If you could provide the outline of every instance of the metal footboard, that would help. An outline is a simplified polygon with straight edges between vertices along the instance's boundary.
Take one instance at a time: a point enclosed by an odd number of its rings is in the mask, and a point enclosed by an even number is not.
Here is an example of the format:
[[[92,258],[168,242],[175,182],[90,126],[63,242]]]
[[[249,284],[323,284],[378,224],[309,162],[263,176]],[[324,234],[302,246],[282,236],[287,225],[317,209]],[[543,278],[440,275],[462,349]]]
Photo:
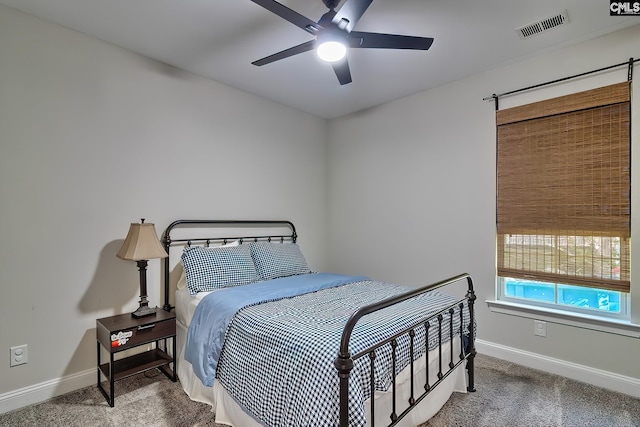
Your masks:
[[[392,411],[389,416],[391,423],[387,426],[394,426],[425,398],[451,373],[466,360],[466,367],[468,375],[467,391],[474,392],[474,380],[475,335],[474,310],[475,295],[471,276],[465,273],[460,275],[363,307],[353,313],[343,329],[339,353],[333,364],[338,372],[340,387],[340,427],[349,426],[348,390],[350,374],[354,366],[354,361],[366,356],[369,356],[371,395],[370,401],[371,409],[371,427],[374,427],[375,400],[373,395],[375,391],[374,363],[376,356],[376,350],[388,345],[391,347],[392,361]],[[467,291],[465,297],[434,314],[382,341],[372,345],[354,355],[349,353],[349,343],[354,327],[363,316],[377,311],[433,290],[464,280],[467,280]],[[409,337],[411,389],[407,408],[398,414],[396,410],[398,402],[395,377],[396,369],[396,350],[398,338],[405,335]],[[414,355],[416,350],[414,340],[417,328],[425,328],[426,381],[423,387],[424,391],[419,396],[414,396]],[[430,385],[428,356],[428,338],[432,320],[436,320],[436,328],[438,328],[438,368],[437,379]],[[450,342],[449,349],[450,354],[448,366],[443,371],[443,334],[448,334]],[[455,364],[453,339],[456,334],[460,334],[460,351]],[[468,333],[464,332],[463,311],[465,301],[468,308],[469,316]],[[459,308],[460,326],[458,331],[454,331],[453,322],[455,307]],[[445,312],[449,314],[449,323],[443,325]]]

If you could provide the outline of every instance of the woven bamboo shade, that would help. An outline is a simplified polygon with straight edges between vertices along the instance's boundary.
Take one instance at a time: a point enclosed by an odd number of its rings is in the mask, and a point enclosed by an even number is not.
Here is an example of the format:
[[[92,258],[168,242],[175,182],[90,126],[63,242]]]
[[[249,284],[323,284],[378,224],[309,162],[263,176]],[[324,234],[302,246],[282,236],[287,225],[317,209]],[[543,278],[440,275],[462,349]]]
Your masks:
[[[570,284],[628,292],[630,285],[629,249],[630,221],[630,82],[618,84],[497,112],[496,119],[498,124],[497,189],[498,275]]]

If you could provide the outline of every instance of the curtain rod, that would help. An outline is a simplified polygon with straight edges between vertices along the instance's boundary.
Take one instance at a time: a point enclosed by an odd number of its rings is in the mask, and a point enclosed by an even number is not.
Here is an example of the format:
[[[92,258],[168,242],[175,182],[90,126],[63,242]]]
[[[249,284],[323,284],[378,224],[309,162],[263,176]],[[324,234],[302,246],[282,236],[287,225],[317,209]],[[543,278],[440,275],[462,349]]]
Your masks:
[[[640,59],[634,60],[632,56],[628,61],[594,70],[589,71],[578,74],[531,86],[499,94],[492,94],[491,96],[483,98],[483,100],[494,100],[496,104],[496,111],[497,109],[498,98],[521,92],[552,84],[576,78],[610,69],[626,65],[629,67],[628,72],[628,81],[632,81],[633,63],[640,61]]]

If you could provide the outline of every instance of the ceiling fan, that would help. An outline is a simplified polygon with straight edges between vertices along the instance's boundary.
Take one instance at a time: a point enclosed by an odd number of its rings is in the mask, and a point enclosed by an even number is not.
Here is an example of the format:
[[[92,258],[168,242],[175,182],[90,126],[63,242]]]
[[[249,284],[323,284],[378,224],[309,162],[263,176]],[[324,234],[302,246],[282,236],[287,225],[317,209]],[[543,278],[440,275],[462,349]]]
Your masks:
[[[341,2],[337,0],[321,0],[330,9],[319,20],[315,22],[274,0],[250,0],[274,13],[312,35],[316,38],[301,44],[252,62],[253,65],[261,66],[305,52],[316,49],[319,57],[325,61],[330,62],[341,85],[350,84],[352,80],[346,54],[348,48],[371,48],[394,49],[428,50],[433,42],[433,38],[401,35],[352,31],[373,0],[346,0],[337,12],[334,8]]]

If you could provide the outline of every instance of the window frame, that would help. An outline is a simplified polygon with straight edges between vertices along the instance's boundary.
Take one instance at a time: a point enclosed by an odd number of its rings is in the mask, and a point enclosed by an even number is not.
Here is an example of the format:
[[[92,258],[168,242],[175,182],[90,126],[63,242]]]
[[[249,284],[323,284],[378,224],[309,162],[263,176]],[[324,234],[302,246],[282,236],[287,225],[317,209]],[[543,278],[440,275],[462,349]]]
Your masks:
[[[523,304],[539,308],[543,310],[558,310],[579,316],[583,316],[614,320],[615,321],[630,322],[631,301],[630,294],[621,292],[620,311],[619,313],[603,311],[599,311],[596,309],[587,308],[557,303],[557,297],[558,287],[567,284],[559,283],[549,283],[549,285],[554,286],[554,303],[528,298],[519,298],[506,295],[505,287],[507,278],[503,277],[497,276],[497,300],[515,304]],[[581,287],[585,289],[595,289],[593,288]]]
[[[573,240],[580,236],[599,238],[616,236],[628,245],[631,232],[631,116],[630,82],[629,81],[496,111],[496,184],[497,264],[499,275],[524,278],[532,277],[543,282],[562,283],[620,291],[630,292],[630,268],[628,247],[619,254],[628,256],[618,264],[621,269],[617,278],[595,269],[596,265],[612,267],[605,251],[593,252],[591,258],[583,257],[581,263],[571,270],[572,263],[560,269],[553,252],[561,251],[561,247],[548,249],[535,243],[522,244],[521,250],[507,246],[508,235],[520,235],[534,237],[531,242],[555,236]],[[574,240],[575,255],[579,248]]]
[[[494,299],[496,300],[485,300],[491,312],[525,318],[544,321],[585,329],[636,338],[640,339],[640,323],[634,323],[633,320],[629,321],[619,320],[586,314],[577,313],[558,309],[554,309],[516,302]],[[634,303],[630,302],[632,308]]]
[[[541,320],[610,333],[633,337],[640,338],[640,294],[632,291],[638,287],[631,283],[628,293],[624,293],[624,313],[620,315],[608,316],[596,311],[579,309],[575,310],[567,309],[567,306],[554,304],[546,306],[536,304],[534,300],[519,300],[505,297],[503,283],[496,270],[494,278],[496,277],[494,299],[485,300],[491,312],[500,313]],[[629,140],[631,145],[633,141],[637,139],[638,133],[637,128],[630,128]],[[638,162],[638,155],[632,149],[630,165]],[[629,107],[632,111],[632,106],[639,95],[630,94]],[[632,188],[631,199],[637,199],[638,191]],[[639,243],[631,243],[627,250],[631,250]],[[637,260],[639,256],[635,255],[632,258]],[[627,260],[632,264],[634,260]],[[496,109],[498,104],[496,98]],[[633,111],[629,114],[633,116]]]

